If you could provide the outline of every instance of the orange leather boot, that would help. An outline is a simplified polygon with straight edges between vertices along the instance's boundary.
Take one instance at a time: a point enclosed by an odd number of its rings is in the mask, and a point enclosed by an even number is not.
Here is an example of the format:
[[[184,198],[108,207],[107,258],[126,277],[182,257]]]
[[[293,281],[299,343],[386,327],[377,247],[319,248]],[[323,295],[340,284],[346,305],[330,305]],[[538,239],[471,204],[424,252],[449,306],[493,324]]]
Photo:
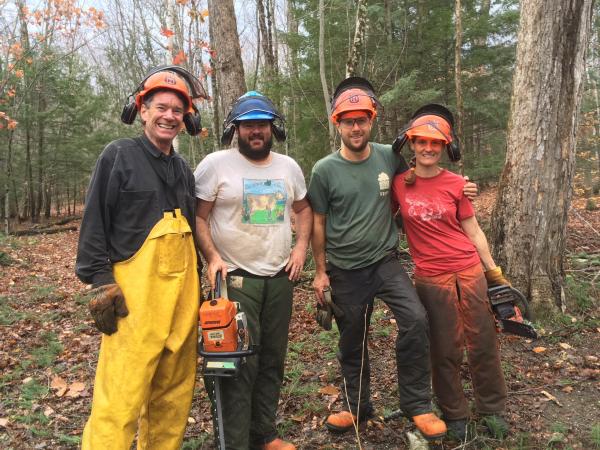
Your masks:
[[[262,448],[264,450],[296,450],[296,446],[279,438],[277,438],[272,441],[268,443],[263,445]]]
[[[418,429],[425,439],[430,440],[434,440],[442,437],[446,434],[447,430],[446,424],[433,413],[425,413],[417,416],[413,416],[412,419]]]
[[[329,415],[325,423],[326,426],[329,431],[337,433],[344,433],[354,428],[355,424],[357,424],[357,417],[348,411],[344,411]]]

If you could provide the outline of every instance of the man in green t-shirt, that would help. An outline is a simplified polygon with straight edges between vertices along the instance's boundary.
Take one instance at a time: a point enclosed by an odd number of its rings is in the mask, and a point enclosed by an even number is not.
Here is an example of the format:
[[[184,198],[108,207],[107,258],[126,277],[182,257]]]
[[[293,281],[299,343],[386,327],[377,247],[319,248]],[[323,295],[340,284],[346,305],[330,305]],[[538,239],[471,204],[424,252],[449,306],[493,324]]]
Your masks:
[[[400,263],[397,255],[398,235],[391,208],[390,197],[391,181],[396,173],[404,172],[408,167],[403,157],[393,152],[391,146],[369,142],[372,125],[377,113],[377,102],[371,84],[366,80],[356,76],[345,80],[337,87],[332,104],[332,119],[341,137],[341,149],[318,161],[313,168],[308,194],[314,213],[312,248],[317,270],[313,284],[319,303],[324,303],[323,289],[331,286],[334,302],[337,306],[335,317],[340,333],[338,357],[345,382],[350,410],[332,414],[327,418],[326,425],[330,431],[343,432],[350,430],[356,422],[363,422],[373,413],[370,398],[370,370],[367,345],[368,327],[375,297],[385,302],[393,314],[398,328],[396,346],[400,407],[427,439],[438,439],[446,434],[446,425],[432,412],[428,328],[426,313],[409,278]]]

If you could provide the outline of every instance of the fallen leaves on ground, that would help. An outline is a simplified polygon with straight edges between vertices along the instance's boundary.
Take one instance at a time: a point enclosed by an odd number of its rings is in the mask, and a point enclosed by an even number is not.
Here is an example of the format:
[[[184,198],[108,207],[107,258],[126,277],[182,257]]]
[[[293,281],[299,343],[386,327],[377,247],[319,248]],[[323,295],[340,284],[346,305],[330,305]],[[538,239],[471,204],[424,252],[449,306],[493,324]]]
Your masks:
[[[10,265],[0,267],[0,434],[0,448],[76,449],[89,412],[100,336],[94,328],[82,296],[87,290],[73,275],[77,236],[76,231],[0,241],[0,249],[11,261]],[[573,323],[562,326],[546,326],[537,341],[501,334],[502,362],[509,392],[506,417],[513,431],[511,438],[501,444],[485,436],[481,427],[473,425],[477,437],[463,448],[547,448],[551,440],[553,448],[592,449],[591,426],[600,429],[600,411],[592,406],[600,403],[600,329],[596,323],[588,327],[584,318],[573,316]],[[283,435],[303,449],[348,449],[357,447],[354,434],[334,435],[323,429],[327,414],[345,409],[343,382],[336,357],[338,334],[321,330],[314,320],[314,300],[309,278],[296,286],[285,376],[278,416],[278,427]],[[393,317],[381,303],[377,303],[372,319],[369,352],[371,363],[371,397],[377,415],[360,434],[363,448],[371,450],[407,449],[415,426],[405,418],[383,420],[398,408],[395,353],[396,327]],[[193,405],[186,432],[186,448],[211,449],[213,432],[210,406],[202,378],[198,375]],[[568,246],[571,252],[600,252],[600,240],[589,228],[600,230],[600,212],[585,210],[577,198],[573,205],[579,214],[569,218]],[[475,202],[479,214],[488,217],[494,200],[493,192],[484,192]],[[473,401],[472,382],[468,368],[465,364],[461,371],[468,400]]]

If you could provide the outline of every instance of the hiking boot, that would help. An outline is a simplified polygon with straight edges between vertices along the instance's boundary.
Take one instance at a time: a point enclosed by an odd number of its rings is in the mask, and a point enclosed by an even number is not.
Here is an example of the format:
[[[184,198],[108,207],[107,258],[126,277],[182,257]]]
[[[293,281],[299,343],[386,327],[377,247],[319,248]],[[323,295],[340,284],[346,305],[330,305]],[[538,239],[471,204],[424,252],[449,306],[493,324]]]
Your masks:
[[[353,429],[357,423],[357,417],[353,414],[348,411],[344,411],[329,415],[325,423],[326,426],[329,431],[337,433],[344,433]],[[361,421],[361,423],[365,423],[363,422],[367,419]]]
[[[428,440],[434,440],[442,437],[446,434],[447,430],[446,424],[433,413],[427,413],[414,416],[411,419],[424,438]]]
[[[460,419],[452,420],[446,419],[445,421],[448,431],[448,436],[452,439],[459,441],[465,441],[467,433],[467,419]]]
[[[277,438],[272,441],[266,444],[262,445],[262,449],[265,450],[296,450],[296,446],[279,438]]]
[[[509,426],[505,419],[500,415],[495,414],[491,414],[482,417],[481,423],[484,425],[491,437],[495,439],[502,440],[508,435],[509,431]]]

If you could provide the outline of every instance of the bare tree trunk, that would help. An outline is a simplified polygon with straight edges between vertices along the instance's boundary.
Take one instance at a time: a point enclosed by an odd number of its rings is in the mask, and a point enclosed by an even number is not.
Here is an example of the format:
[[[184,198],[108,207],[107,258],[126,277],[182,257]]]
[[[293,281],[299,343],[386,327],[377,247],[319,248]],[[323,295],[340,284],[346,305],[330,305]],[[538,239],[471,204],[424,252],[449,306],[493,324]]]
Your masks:
[[[25,171],[26,169],[27,189],[27,199],[28,201],[27,210],[23,212],[25,213],[25,217],[29,217],[33,220],[35,216],[35,212],[36,208],[35,203],[35,198],[33,178],[33,173],[31,153],[31,130],[30,132],[31,125],[28,119],[25,124],[25,138],[26,160],[26,164]]]
[[[480,4],[478,15],[478,21],[483,24],[484,23],[488,23],[490,14],[491,0],[482,0]],[[486,28],[486,32],[474,39],[474,44],[476,47],[483,48],[487,47],[487,42],[488,34]]]
[[[596,80],[592,77],[588,76],[588,79],[592,85],[593,95],[594,96],[595,114],[596,120],[594,124],[594,135],[597,137],[594,141],[594,151],[596,159],[597,166],[596,168],[597,172],[597,176],[600,177],[600,144],[598,143],[598,139],[600,136],[600,123],[597,121],[600,121],[600,103],[597,85]],[[592,179],[591,185],[591,189],[593,192],[594,181]]]
[[[456,100],[457,113],[456,120],[456,135],[460,142],[464,142],[463,124],[464,114],[461,77],[462,71],[462,15],[461,0],[455,0],[455,78]],[[459,162],[460,173],[464,175],[464,156],[465,152],[463,152],[463,157]]]
[[[290,139],[286,139],[286,153],[288,153],[290,145],[296,142],[297,135],[296,132],[296,98],[295,89],[293,89],[293,83],[298,80],[298,75],[297,52],[295,47],[287,45],[287,67],[290,75],[288,79],[291,87],[287,107],[286,115],[288,118],[289,135]],[[299,25],[294,14],[294,0],[287,0],[286,3],[287,30],[288,34],[293,34],[297,35],[299,30]]]
[[[260,67],[261,48],[262,44],[261,33],[261,28],[260,13],[257,5],[256,12],[256,35],[257,39],[256,52],[256,57],[254,74],[253,81],[253,85],[252,89],[255,90],[257,89],[259,69]]]
[[[520,25],[508,133],[506,162],[500,179],[498,195],[492,218],[492,240],[497,259],[504,267],[514,284],[530,297],[536,309],[564,307],[563,278],[564,274],[563,259],[565,248],[567,216],[571,200],[575,161],[575,131],[582,90],[586,50],[591,24],[592,0],[565,0],[550,2],[543,0],[523,0],[521,4]]]
[[[391,45],[393,41],[392,24],[391,15],[392,11],[391,6],[391,0],[384,0],[385,20],[385,33],[388,46]]]
[[[365,38],[365,34],[367,26],[367,0],[357,0],[357,11],[354,38],[350,48],[348,58],[346,65],[346,77],[354,76],[355,74],[358,63],[359,56],[359,52],[363,45]]]
[[[274,61],[274,74],[278,76],[278,63],[279,65],[277,30],[275,13],[274,0],[267,0],[267,6],[268,14],[267,19],[269,26],[271,41],[272,52]]]
[[[267,22],[265,15],[265,6],[263,0],[257,0],[256,4],[258,16],[258,22],[260,33],[260,41],[262,45],[262,51],[264,59],[264,64],[266,75],[266,79],[271,82],[275,73],[275,64],[273,52],[271,29]],[[267,16],[269,15],[268,8],[267,10]]]
[[[38,156],[37,190],[37,207],[35,213],[35,217],[34,221],[39,221],[40,212],[43,207],[45,184],[44,176],[45,166],[45,122],[43,117],[38,122],[38,140],[37,144]],[[39,81],[37,96],[38,94],[38,117],[42,116],[46,109],[46,102],[44,84],[44,76],[42,75]]]
[[[324,0],[319,0],[319,66],[320,76],[326,108],[328,121],[329,137],[330,150],[335,152],[335,132],[334,127],[330,119],[331,113],[330,97],[325,72],[324,38],[325,31],[324,20]]]
[[[463,155],[467,157],[471,156],[472,160],[476,160],[480,157],[491,154],[491,144],[486,140],[484,140],[485,147],[482,148],[482,129],[478,120],[473,120],[471,124],[472,126],[472,132],[469,140],[472,144],[467,146],[465,141],[466,137],[462,135]],[[478,21],[480,24],[479,29],[484,31],[480,35],[475,37],[472,44],[479,49],[483,49],[487,47],[491,0],[482,0],[480,6],[478,13]],[[463,128],[466,119],[463,115]],[[483,67],[484,73],[487,69]]]
[[[70,186],[68,181],[66,184],[66,203],[67,215],[71,215],[70,189]],[[72,194],[75,195],[75,193]]]
[[[76,214],[76,207],[78,198],[77,191],[78,193],[77,186],[77,181],[74,180],[73,187],[73,204],[72,206],[73,214]]]
[[[11,215],[10,198],[10,186],[12,181],[12,146],[13,142],[14,130],[10,130],[8,133],[8,137],[7,154],[6,160],[5,183],[4,189],[5,201],[5,221],[4,228],[5,234],[9,235],[10,229],[10,219]]]
[[[210,61],[211,71],[211,83],[212,99],[211,97],[212,105],[212,119],[211,126],[214,138],[213,141],[213,151],[217,151],[220,147],[221,123],[221,118],[219,98],[218,79],[219,76],[216,69],[215,58],[211,57]],[[212,46],[214,42],[214,21],[209,18],[209,38]]]
[[[234,103],[246,90],[246,84],[237,29],[237,24],[234,9],[233,0],[209,0],[208,4],[209,12],[209,19],[212,23],[212,37],[211,46],[215,54],[214,61],[215,71],[218,75],[217,93],[219,97],[219,116],[225,117]]]
[[[50,183],[46,183],[44,191],[44,216],[46,219],[50,218],[51,214],[52,189],[52,188]]]

